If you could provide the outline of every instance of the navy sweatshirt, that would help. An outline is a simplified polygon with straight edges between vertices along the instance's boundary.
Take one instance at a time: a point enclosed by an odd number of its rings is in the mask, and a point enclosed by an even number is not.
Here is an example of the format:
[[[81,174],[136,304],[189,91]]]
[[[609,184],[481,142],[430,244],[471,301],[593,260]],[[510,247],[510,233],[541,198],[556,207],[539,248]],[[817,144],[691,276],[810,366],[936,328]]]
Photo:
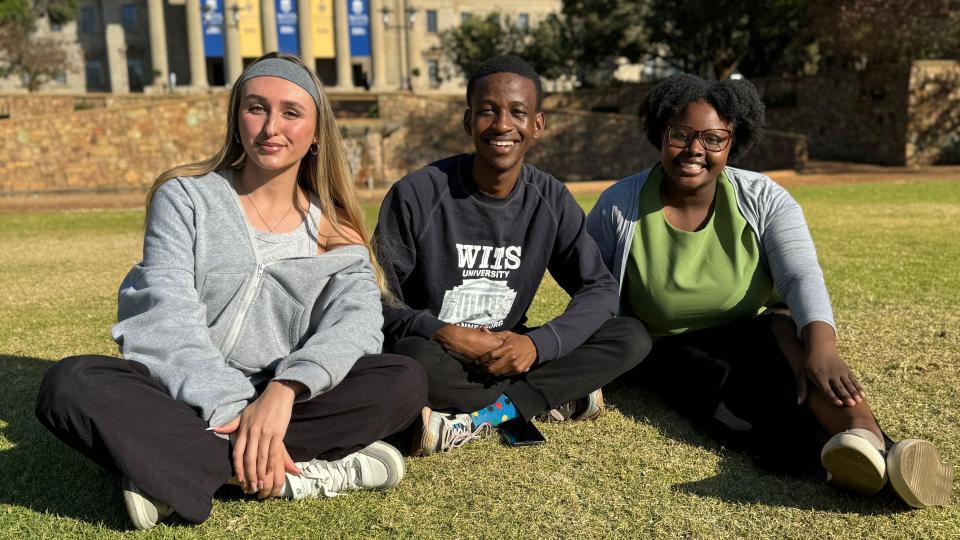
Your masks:
[[[375,235],[380,259],[390,285],[402,306],[384,305],[384,333],[388,345],[410,335],[428,338],[446,324],[523,332],[535,342],[540,362],[556,359],[579,346],[616,312],[619,300],[617,283],[603,264],[597,247],[586,231],[584,213],[565,186],[555,178],[525,163],[515,187],[505,199],[495,198],[480,191],[472,179],[473,155],[460,155],[441,160],[404,177],[391,188],[383,202]],[[572,299],[562,314],[542,326],[528,331],[525,327],[526,314],[547,269]]]

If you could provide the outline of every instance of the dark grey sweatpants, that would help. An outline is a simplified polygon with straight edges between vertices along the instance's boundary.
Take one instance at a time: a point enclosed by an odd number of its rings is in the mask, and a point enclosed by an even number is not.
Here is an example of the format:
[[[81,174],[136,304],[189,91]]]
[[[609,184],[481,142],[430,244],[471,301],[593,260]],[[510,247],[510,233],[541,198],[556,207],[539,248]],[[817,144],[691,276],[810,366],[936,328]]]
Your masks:
[[[506,394],[514,404],[521,416],[527,420],[556,406],[584,396],[608,383],[623,373],[635,367],[649,352],[651,345],[650,337],[641,323],[636,318],[614,317],[605,322],[591,337],[567,355],[548,362],[535,364],[528,373],[511,377],[494,377],[480,370],[476,365],[452,356],[439,343],[419,337],[403,338],[389,348],[390,352],[414,358],[423,366],[428,378],[428,404],[431,408],[473,412],[491,404],[502,394]]]
[[[76,356],[63,359],[47,371],[42,382],[36,406],[37,419],[56,436],[108,470],[126,476],[148,495],[171,506],[185,520],[199,524],[210,516],[213,493],[233,476],[230,442],[206,430],[208,426],[191,407],[170,397],[150,378],[148,368],[141,363],[102,356]],[[418,415],[426,400],[426,383],[422,369],[411,359],[395,355],[361,356],[341,384],[309,401],[295,404],[284,443],[294,461],[301,462],[316,458],[336,460],[407,427]]]

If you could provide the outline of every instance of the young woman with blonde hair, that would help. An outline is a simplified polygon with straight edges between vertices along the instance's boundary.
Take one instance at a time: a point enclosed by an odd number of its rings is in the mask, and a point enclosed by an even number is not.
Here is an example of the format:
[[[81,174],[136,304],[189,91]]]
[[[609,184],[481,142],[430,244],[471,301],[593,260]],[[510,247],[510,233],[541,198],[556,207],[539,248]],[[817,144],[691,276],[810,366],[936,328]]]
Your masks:
[[[213,158],[173,169],[158,177],[148,196],[143,259],[126,277],[119,291],[118,320],[112,331],[125,361],[99,356],[78,356],[61,360],[45,376],[37,403],[37,417],[54,434],[101,465],[123,476],[124,501],[135,528],[149,528],[173,514],[196,524],[209,517],[214,490],[231,480],[258,497],[332,496],[347,489],[386,489],[396,484],[404,474],[403,459],[393,447],[379,440],[410,425],[425,402],[425,380],[420,366],[403,356],[381,355],[381,295],[383,281],[356,196],[329,101],[318,78],[295,57],[272,52],[249,65],[230,92],[225,143]]]

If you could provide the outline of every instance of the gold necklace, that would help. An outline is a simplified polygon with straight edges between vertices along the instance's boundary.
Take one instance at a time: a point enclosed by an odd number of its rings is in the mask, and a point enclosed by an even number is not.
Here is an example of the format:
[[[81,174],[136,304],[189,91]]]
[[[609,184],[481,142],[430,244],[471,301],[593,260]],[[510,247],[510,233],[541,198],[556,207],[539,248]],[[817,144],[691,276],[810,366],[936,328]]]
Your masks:
[[[272,227],[267,223],[250,195],[249,191],[245,195],[263,224],[268,228],[268,232],[273,233],[274,229],[278,227],[285,219],[293,209],[296,204],[292,202],[290,207],[276,223]],[[295,185],[294,201],[299,200],[299,186]]]

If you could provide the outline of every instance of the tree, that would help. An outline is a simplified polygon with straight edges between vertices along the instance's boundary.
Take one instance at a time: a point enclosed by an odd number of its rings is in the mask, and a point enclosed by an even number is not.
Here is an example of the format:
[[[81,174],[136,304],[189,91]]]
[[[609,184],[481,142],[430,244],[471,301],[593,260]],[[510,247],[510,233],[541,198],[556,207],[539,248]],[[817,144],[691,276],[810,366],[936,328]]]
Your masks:
[[[494,10],[485,17],[471,16],[458,27],[449,29],[441,33],[441,45],[448,58],[465,74],[471,73],[476,66],[489,57],[505,54],[523,55],[528,32],[512,24],[509,18]]]
[[[960,58],[960,1],[954,0],[814,0],[811,7],[811,17],[825,51],[835,63],[908,63],[916,59],[931,58]]]
[[[573,66],[572,72],[583,84],[595,80],[592,74],[609,66],[622,57],[631,62],[640,62],[647,54],[648,29],[644,25],[649,8],[650,0],[564,0],[562,10],[565,27],[565,42],[559,48]]]
[[[71,67],[71,62],[61,40],[55,38],[38,36],[34,32],[38,18],[45,17],[52,22],[61,23],[74,19],[77,8],[77,0],[1,0],[0,5],[0,77],[20,76],[29,91],[33,92]]]
[[[55,78],[71,66],[70,59],[60,40],[54,38],[36,36],[20,25],[2,25],[0,29],[0,77],[19,75],[28,91],[35,92],[45,83]]]
[[[507,16],[494,12],[484,17],[471,17],[458,28],[449,29],[441,34],[442,46],[446,54],[464,73],[468,73],[482,60],[498,54],[516,54],[527,59],[542,76],[553,79],[566,75],[575,75],[582,81],[590,80],[590,74],[616,59],[624,56],[636,62],[643,53],[642,43],[644,34],[641,23],[645,2],[625,0],[578,0],[565,2],[562,16],[551,14],[534,27],[522,29],[514,25]]]
[[[788,50],[806,14],[803,0],[652,0],[645,22],[652,46],[647,49],[651,56],[660,57],[679,69],[710,79],[725,79],[738,69],[743,61],[751,56],[756,67],[772,60],[763,58],[763,47],[772,47],[775,52]]]

